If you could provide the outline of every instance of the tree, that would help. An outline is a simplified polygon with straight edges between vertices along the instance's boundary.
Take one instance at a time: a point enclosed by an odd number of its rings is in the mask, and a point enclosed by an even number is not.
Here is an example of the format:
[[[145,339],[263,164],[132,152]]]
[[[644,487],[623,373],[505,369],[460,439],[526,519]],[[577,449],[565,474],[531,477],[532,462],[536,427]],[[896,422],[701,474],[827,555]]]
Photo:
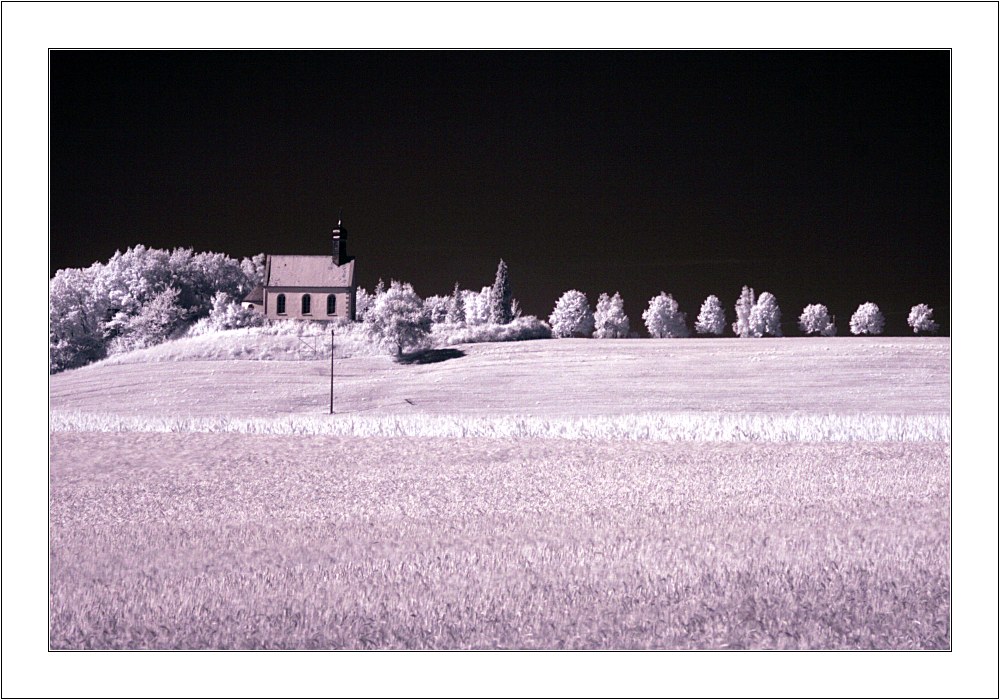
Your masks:
[[[208,316],[213,309],[215,294],[222,293],[239,300],[252,289],[262,256],[240,262],[220,253],[194,253],[192,249],[159,250],[138,245],[123,252],[119,251],[105,264],[97,263],[84,270],[59,270],[53,277],[49,285],[50,371],[55,372],[79,366],[104,357],[108,351],[119,352],[160,342],[182,330],[188,323]]]
[[[732,324],[733,331],[738,337],[745,338],[753,336],[750,324],[750,314],[755,303],[754,289],[744,286],[735,306],[737,320]]]
[[[594,332],[594,317],[585,294],[576,290],[569,290],[563,294],[557,302],[552,313],[549,318],[549,323],[554,337],[588,337]]]
[[[704,302],[701,308],[695,324],[695,330],[699,333],[720,336],[723,334],[726,325],[725,318],[725,312],[719,299],[714,295],[710,295]]]
[[[432,324],[443,323],[446,319],[451,300],[450,296],[433,295],[423,300],[424,309]]]
[[[593,334],[594,338],[627,338],[629,334],[629,318],[624,312],[622,296],[617,292],[610,298],[607,293],[602,293],[598,300],[594,316],[595,330]]]
[[[57,271],[49,283],[49,366],[52,373],[81,366],[102,358],[107,354],[103,328],[110,310],[106,289],[101,280],[103,265],[96,263],[87,269],[65,269]]]
[[[430,329],[430,320],[424,312],[422,301],[410,284],[392,281],[390,287],[374,299],[365,317],[364,326],[367,335],[375,342],[394,351],[397,356],[402,355],[404,349],[421,346]]]
[[[355,320],[359,322],[363,321],[371,304],[372,296],[364,287],[357,287],[355,295]]]
[[[472,326],[484,325],[490,322],[490,313],[492,290],[491,286],[484,286],[480,292],[468,291],[464,292],[464,304],[466,324]]]
[[[120,311],[106,324],[105,336],[112,339],[108,346],[109,353],[114,354],[148,347],[164,342],[180,330],[187,317],[187,311],[177,304],[180,292],[176,287],[168,287],[139,309],[138,313],[130,315]]]
[[[661,292],[658,296],[651,298],[648,306],[642,315],[650,335],[655,338],[683,338],[689,335],[686,323],[686,314],[680,311],[677,303],[671,295]]]
[[[464,325],[466,320],[465,315],[464,296],[458,282],[456,282],[454,288],[449,304],[446,316],[446,322],[451,324],[460,325]]]
[[[907,322],[915,334],[920,332],[935,333],[939,330],[939,324],[933,320],[933,309],[924,304],[919,304],[912,307],[908,316]]]
[[[385,293],[384,281],[380,278],[372,292],[368,292],[364,287],[359,287],[356,292],[355,297],[355,320],[362,323],[366,318],[369,311],[373,306],[376,300]]]
[[[512,303],[512,294],[507,264],[501,259],[498,266],[494,283],[491,289],[489,312],[489,322],[503,325],[511,322],[513,318]]]
[[[876,304],[869,302],[862,303],[851,317],[850,324],[850,330],[855,335],[880,335],[883,331],[885,321],[884,317],[879,308]]]
[[[247,279],[250,289],[258,285],[262,285],[266,268],[266,255],[262,253],[249,258],[244,258],[240,261],[240,265],[243,272]]]
[[[808,335],[818,334],[822,336],[832,336],[836,335],[836,328],[829,315],[827,307],[821,304],[813,304],[805,306],[799,318],[798,325],[802,332]]]
[[[762,337],[766,335],[781,337],[780,320],[781,316],[780,309],[773,294],[765,291],[758,298],[752,308],[748,319],[751,335],[755,337]]]
[[[522,317],[522,310],[518,300],[515,298],[513,298],[511,304],[512,321],[518,319]]]

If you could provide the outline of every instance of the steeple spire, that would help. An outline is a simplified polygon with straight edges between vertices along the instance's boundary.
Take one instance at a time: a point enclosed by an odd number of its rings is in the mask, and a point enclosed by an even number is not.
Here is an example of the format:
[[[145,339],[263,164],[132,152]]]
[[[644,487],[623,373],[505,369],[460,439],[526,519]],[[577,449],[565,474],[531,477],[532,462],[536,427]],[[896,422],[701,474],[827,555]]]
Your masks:
[[[346,244],[347,232],[342,223],[342,210],[340,210],[336,227],[332,230],[332,251],[333,263],[336,265],[343,265],[349,260],[346,249]]]

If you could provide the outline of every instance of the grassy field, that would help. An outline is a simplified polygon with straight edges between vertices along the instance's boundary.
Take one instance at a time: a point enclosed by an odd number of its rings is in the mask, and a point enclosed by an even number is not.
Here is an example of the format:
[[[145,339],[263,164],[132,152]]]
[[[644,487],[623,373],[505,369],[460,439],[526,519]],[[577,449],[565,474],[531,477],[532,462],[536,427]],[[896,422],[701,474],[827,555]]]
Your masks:
[[[381,356],[336,359],[334,416],[328,416],[329,360],[235,360],[191,343],[54,375],[50,383],[50,643],[53,648],[821,648],[938,649],[950,647],[950,359],[948,339],[902,338],[776,339],[772,340],[550,341],[462,346],[439,362],[401,365]]]
[[[57,433],[52,437],[51,552],[51,646],[67,648],[947,648],[949,643],[948,447],[940,444],[678,444],[611,441],[380,439],[213,434]]]
[[[583,416],[670,412],[783,413],[837,414],[864,413],[920,415],[950,412],[950,351],[948,338],[842,338],[630,340],[553,340],[460,346],[458,358],[427,364],[398,364],[388,357],[353,357],[335,361],[334,411],[339,414],[403,414]],[[202,359],[209,351],[172,352],[169,344],[144,363],[128,363],[129,356],[55,375],[50,380],[51,408],[144,416],[209,416],[252,417],[325,414],[330,408],[330,359],[292,361]]]

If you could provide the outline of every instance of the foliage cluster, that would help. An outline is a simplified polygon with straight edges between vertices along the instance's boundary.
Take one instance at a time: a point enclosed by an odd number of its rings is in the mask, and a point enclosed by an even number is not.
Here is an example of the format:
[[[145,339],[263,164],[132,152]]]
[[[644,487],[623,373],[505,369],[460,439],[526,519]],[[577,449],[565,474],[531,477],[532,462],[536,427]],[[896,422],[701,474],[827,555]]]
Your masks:
[[[50,371],[55,372],[83,365],[109,355],[151,346],[178,335],[192,323],[208,316],[215,310],[235,321],[219,294],[232,298],[241,298],[260,282],[264,260],[263,255],[237,260],[220,253],[194,253],[192,249],[161,250],[138,245],[123,252],[119,251],[106,263],[95,263],[88,268],[58,270],[49,283],[49,329]]]

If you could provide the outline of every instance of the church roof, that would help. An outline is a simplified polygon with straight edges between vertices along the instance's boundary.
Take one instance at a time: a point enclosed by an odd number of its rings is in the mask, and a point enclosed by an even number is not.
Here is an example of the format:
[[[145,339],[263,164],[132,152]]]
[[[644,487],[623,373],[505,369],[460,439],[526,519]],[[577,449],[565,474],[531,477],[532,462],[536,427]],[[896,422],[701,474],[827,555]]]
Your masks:
[[[246,295],[242,301],[245,303],[252,303],[263,304],[264,300],[264,289],[262,285],[256,285],[249,294]]]
[[[264,285],[270,287],[353,287],[354,269],[354,260],[350,260],[341,266],[334,264],[332,256],[326,255],[268,255],[265,274]]]

